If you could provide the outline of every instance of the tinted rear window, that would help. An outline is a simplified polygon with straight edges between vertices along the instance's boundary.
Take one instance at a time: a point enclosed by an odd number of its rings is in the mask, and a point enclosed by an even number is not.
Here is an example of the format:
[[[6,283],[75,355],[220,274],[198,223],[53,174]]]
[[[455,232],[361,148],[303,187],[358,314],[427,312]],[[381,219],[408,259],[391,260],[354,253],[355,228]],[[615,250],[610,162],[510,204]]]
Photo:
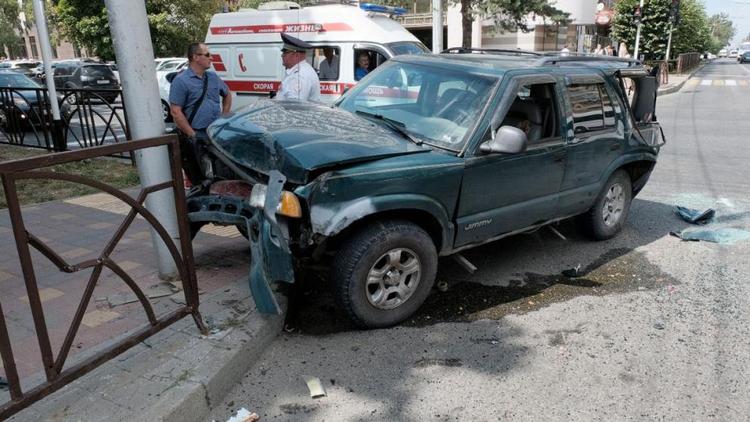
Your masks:
[[[391,49],[395,55],[418,54],[429,54],[430,52],[423,44],[414,42],[400,42],[396,43],[387,44]]]
[[[82,75],[93,77],[114,77],[114,75],[107,65],[90,65],[82,67]]]

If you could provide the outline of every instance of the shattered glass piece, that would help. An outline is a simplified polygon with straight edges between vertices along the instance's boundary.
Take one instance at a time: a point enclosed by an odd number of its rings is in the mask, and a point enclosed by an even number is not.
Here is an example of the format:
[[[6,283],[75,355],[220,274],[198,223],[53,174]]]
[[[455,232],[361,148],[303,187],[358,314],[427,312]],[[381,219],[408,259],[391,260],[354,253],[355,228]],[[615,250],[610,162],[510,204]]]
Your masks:
[[[698,210],[684,207],[680,206],[676,206],[675,212],[684,220],[690,223],[695,224],[704,225],[710,223],[713,219],[715,215],[715,209],[709,208],[703,211]]]
[[[723,228],[712,230],[684,230],[677,235],[683,240],[695,240],[706,241],[723,244],[733,244],[739,241],[750,240],[750,231],[729,227],[731,228]]]

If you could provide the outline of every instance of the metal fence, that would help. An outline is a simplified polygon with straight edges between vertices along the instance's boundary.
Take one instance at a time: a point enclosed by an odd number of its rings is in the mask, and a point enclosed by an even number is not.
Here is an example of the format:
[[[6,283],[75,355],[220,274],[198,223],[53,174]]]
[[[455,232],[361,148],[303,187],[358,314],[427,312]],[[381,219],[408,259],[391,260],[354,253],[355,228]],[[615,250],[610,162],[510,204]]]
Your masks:
[[[53,151],[61,151],[119,143],[130,139],[130,133],[127,126],[127,112],[122,103],[116,101],[121,95],[121,90],[62,89],[58,91],[58,101],[61,116],[60,127],[56,127],[52,118],[51,103],[46,88],[12,87],[0,87],[0,143],[47,149]]]
[[[119,144],[102,146],[8,162],[0,163],[0,176],[7,201],[12,228],[43,364],[47,381],[23,392],[13,353],[24,352],[13,345],[10,339],[0,297],[0,353],[7,380],[11,400],[0,405],[0,421],[5,419],[38,400],[48,395],[173,323],[191,314],[199,330],[207,335],[199,310],[199,298],[186,212],[179,148],[176,136],[171,135]],[[76,263],[68,262],[41,239],[33,234],[33,228],[25,226],[17,193],[17,181],[26,179],[61,180],[86,185],[110,194],[130,206],[130,210],[97,258]],[[125,233],[138,215],[144,218],[158,234],[167,247],[176,265],[183,284],[186,304],[157,318],[149,300],[131,276],[110,257]],[[101,274],[105,268],[116,274],[136,295],[148,318],[148,325],[121,339],[116,343],[67,368],[65,364],[72,345]],[[44,170],[55,165],[164,145],[168,146],[172,180],[151,186],[143,187],[135,198],[104,183],[82,176]],[[62,272],[73,273],[84,270],[92,271],[64,340],[57,354],[53,353],[32,258],[30,247],[36,249]],[[143,205],[148,194],[165,189],[172,189],[177,210],[180,240],[179,250],[164,228]]]

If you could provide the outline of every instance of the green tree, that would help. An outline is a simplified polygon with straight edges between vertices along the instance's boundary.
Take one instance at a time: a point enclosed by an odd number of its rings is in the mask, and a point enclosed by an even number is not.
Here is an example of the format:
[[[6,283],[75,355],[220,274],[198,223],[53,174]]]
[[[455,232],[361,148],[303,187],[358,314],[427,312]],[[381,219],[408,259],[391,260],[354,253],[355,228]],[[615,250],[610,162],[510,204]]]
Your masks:
[[[155,56],[183,56],[188,43],[204,40],[211,16],[222,8],[223,0],[146,0],[147,15]],[[59,0],[54,9],[54,21],[62,36],[91,51],[102,59],[110,60],[115,57],[109,27],[107,11],[103,0]]]
[[[712,15],[708,20],[708,24],[711,32],[711,44],[708,50],[716,54],[720,49],[729,44],[730,40],[735,36],[736,29],[726,13]]]
[[[19,15],[20,11],[16,0],[0,0],[0,47],[2,47],[2,51],[0,51],[0,55],[4,55],[6,49],[13,54],[16,46],[20,43],[21,39],[19,35],[20,26]]]
[[[706,52],[710,46],[710,29],[703,5],[696,0],[682,0],[680,4],[680,21],[673,29],[671,54],[675,55],[691,52]],[[670,25],[669,14],[671,0],[646,0],[644,4],[639,51],[647,59],[663,59],[666,53]],[[615,14],[612,33],[615,38],[626,43],[631,54],[635,44],[637,26],[633,19],[632,12],[640,0],[620,0],[615,5]]]
[[[517,31],[528,32],[527,21],[529,16],[535,16],[543,18],[545,22],[557,25],[568,23],[569,14],[556,8],[547,0],[444,0],[442,5],[446,8],[449,3],[461,5],[462,23],[462,47],[471,47],[471,39],[472,25],[475,19],[479,18],[483,19],[494,18],[496,31],[501,33],[507,31]],[[385,0],[378,3],[403,7],[408,10],[412,9],[413,0]]]

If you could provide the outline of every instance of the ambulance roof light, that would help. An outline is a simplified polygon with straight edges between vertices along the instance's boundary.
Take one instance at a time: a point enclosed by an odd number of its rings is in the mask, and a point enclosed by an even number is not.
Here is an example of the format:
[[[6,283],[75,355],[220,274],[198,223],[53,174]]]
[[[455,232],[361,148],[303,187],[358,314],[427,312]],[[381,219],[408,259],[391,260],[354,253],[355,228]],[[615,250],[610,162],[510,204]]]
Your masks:
[[[402,15],[406,13],[406,8],[387,6],[370,3],[361,3],[360,8],[366,11],[371,12],[381,13],[393,15],[398,15],[396,16]]]

